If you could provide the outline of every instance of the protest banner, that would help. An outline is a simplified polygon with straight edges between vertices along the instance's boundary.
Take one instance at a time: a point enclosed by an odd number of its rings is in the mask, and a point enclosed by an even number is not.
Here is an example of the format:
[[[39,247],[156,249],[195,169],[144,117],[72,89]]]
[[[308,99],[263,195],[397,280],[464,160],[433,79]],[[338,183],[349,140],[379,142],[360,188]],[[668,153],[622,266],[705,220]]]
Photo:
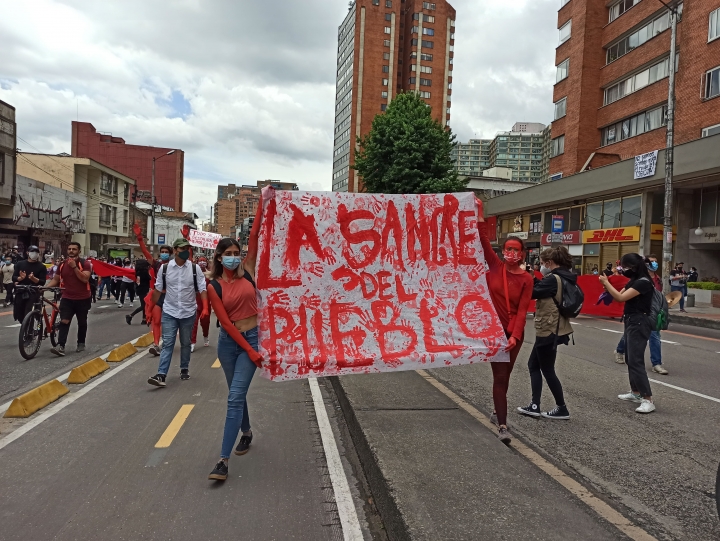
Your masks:
[[[196,230],[197,229],[189,229],[188,240],[192,246],[213,250],[215,249],[218,243],[223,237],[222,235],[214,233]]]
[[[473,193],[452,194],[406,195],[281,191],[265,188],[263,194],[256,279],[259,295],[259,352],[263,356],[262,375],[268,379],[281,380],[330,375],[383,372],[466,364],[483,361],[508,361],[506,337],[490,300],[486,280],[487,267],[479,239]]]

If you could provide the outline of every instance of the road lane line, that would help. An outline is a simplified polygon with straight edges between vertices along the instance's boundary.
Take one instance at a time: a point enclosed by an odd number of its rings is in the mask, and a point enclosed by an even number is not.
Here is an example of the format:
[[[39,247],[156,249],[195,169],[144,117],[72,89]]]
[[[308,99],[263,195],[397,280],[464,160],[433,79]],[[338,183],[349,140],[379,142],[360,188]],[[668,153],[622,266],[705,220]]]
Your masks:
[[[689,390],[681,387],[666,383],[662,381],[651,379],[649,377],[649,381],[669,387],[678,390],[713,401],[720,403],[720,399]]]
[[[546,460],[536,452],[515,438],[512,444],[513,448],[575,496],[599,515],[617,528],[628,537],[636,541],[658,541],[653,536],[631,522],[620,513],[605,502],[595,496],[582,485],[567,475],[561,470]],[[418,370],[417,373],[483,425],[494,433],[497,429],[486,416],[424,370]]]
[[[165,448],[169,447],[177,435],[187,419],[194,406],[195,405],[187,404],[182,406],[178,412],[155,445],[155,448]]]
[[[21,323],[18,323],[16,324],[5,326],[5,328],[16,328],[21,326]]]
[[[216,359],[214,363],[211,366],[211,368],[220,368],[221,366],[219,359]]]
[[[17,439],[80,398],[105,381],[109,379],[135,362],[147,354],[147,349],[137,354],[96,380],[91,383],[87,384],[77,391],[66,395],[65,399],[56,405],[50,408],[27,423],[23,425],[8,435],[0,439],[0,450]]]
[[[660,341],[664,343],[675,345],[680,345],[679,343],[672,341],[665,340],[661,339]]]
[[[308,378],[309,384],[312,396],[315,413],[322,441],[327,464],[342,528],[344,541],[363,541],[363,536],[345,472],[340,457],[335,438],[330,425],[322,395],[316,378]]]
[[[600,330],[606,331],[608,332],[620,334],[625,334],[623,333],[625,332],[616,330],[601,328]]]

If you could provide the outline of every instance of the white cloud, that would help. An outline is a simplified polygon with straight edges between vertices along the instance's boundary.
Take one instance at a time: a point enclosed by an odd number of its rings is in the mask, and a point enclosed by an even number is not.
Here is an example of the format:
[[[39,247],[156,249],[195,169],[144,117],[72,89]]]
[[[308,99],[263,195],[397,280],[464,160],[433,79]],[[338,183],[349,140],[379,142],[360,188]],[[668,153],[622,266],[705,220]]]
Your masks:
[[[337,28],[347,13],[346,2],[274,0],[259,2],[223,0],[178,0],[170,4],[156,0],[124,0],[120,2],[95,2],[88,0],[8,0],[0,24],[3,41],[3,63],[0,67],[0,98],[17,107],[19,146],[27,151],[66,152],[70,150],[70,121],[77,119],[90,122],[100,131],[112,132],[133,143],[185,149],[185,207],[206,218],[217,194],[217,184],[232,182],[242,184],[270,178],[297,182],[304,189],[329,190],[332,162],[334,78]],[[557,0],[454,0],[457,11],[452,126],[459,140],[490,136],[520,120],[549,122],[552,112]]]

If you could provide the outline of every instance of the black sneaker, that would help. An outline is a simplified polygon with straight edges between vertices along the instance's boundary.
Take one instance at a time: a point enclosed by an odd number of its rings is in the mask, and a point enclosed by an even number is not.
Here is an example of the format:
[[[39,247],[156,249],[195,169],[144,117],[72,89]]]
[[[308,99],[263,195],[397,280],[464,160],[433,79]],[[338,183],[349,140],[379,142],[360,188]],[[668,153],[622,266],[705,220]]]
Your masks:
[[[51,348],[52,349],[50,351],[54,354],[58,356],[65,356],[65,350],[64,346],[58,345],[58,346]]]
[[[147,380],[149,384],[159,387],[165,387],[166,385],[165,381],[166,377],[166,376],[162,374],[158,374],[156,375],[151,377]]]
[[[228,475],[228,464],[224,460],[220,460],[212,471],[207,478],[210,480],[214,480],[223,481],[227,479]]]
[[[540,409],[538,405],[531,402],[528,406],[522,407],[517,408],[518,413],[529,416],[534,417],[541,417]]]
[[[546,412],[541,413],[542,417],[548,419],[569,420],[570,416],[566,406],[565,405],[561,406],[556,406],[553,410]]]
[[[160,349],[162,349],[158,346],[154,345],[149,348],[149,353],[154,356],[159,356],[160,354]]]
[[[141,322],[142,325],[147,325],[147,322],[145,318],[143,318]]]
[[[249,451],[249,447],[252,441],[253,437],[251,432],[251,436],[247,436],[243,435],[241,438],[239,443],[236,448],[234,452],[235,455],[244,455]]]
[[[190,380],[189,369],[181,369],[181,374],[180,379],[183,380]]]
[[[132,316],[126,314],[125,319],[128,325],[131,325],[132,323]]]
[[[85,351],[86,347],[84,343],[78,343],[77,345],[76,352],[81,352]]]

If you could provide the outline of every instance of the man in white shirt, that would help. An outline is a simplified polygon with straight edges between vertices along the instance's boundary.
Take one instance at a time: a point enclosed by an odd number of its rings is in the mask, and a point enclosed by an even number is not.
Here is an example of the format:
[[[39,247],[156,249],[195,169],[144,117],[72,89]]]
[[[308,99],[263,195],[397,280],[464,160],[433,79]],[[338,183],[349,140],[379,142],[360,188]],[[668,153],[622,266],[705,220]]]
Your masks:
[[[197,294],[201,297],[203,308],[202,317],[209,316],[209,310],[205,278],[201,269],[189,259],[191,254],[189,241],[179,237],[173,244],[175,251],[174,259],[162,266],[157,274],[153,302],[157,303],[162,293],[165,293],[162,315],[162,345],[158,373],[147,380],[149,384],[160,387],[165,387],[165,380],[170,367],[176,337],[179,330],[181,347],[181,380],[189,379],[189,367],[191,352],[191,335],[197,311]]]

